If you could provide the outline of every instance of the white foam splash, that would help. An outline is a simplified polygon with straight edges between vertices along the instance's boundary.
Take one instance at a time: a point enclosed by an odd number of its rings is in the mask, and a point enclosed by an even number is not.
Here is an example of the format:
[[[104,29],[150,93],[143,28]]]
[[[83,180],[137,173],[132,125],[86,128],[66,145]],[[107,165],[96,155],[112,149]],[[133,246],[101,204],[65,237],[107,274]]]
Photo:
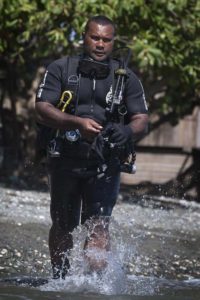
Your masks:
[[[86,292],[89,293],[95,293],[109,295],[114,295],[121,294],[125,293],[127,289],[126,286],[127,279],[123,267],[123,263],[127,258],[128,250],[123,241],[118,238],[117,240],[113,238],[111,242],[111,251],[105,251],[101,254],[98,249],[94,249],[92,255],[98,259],[102,259],[102,254],[108,265],[103,270],[100,275],[95,272],[91,273],[86,262],[83,247],[84,240],[87,234],[83,226],[79,226],[73,233],[74,241],[74,248],[69,258],[71,267],[69,275],[64,279],[59,279],[55,280],[51,279],[48,283],[40,287],[41,290],[46,291],[60,291],[80,293]],[[115,233],[112,227],[112,236],[114,237]],[[116,226],[112,224],[115,228],[117,232]]]

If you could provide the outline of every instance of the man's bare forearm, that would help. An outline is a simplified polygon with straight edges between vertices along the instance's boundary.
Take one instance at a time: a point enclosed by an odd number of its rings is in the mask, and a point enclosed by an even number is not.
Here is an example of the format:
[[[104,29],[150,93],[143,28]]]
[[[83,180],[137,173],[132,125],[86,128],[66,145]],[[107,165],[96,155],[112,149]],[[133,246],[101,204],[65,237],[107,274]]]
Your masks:
[[[51,104],[46,102],[37,102],[36,105],[35,109],[36,115],[36,120],[37,122],[52,128],[64,130],[68,131],[72,130],[79,129],[80,132],[82,137],[89,141],[92,141],[97,134],[102,130],[102,126],[91,118],[84,118],[73,115],[66,113],[63,112],[56,108]]]
[[[35,108],[36,116],[36,120],[37,122],[50,127],[53,128],[59,129],[70,130],[76,129],[80,126],[81,118],[80,118],[76,116],[65,113],[62,112],[51,104],[47,102],[37,102]]]
[[[136,141],[140,139],[147,134],[148,130],[148,115],[146,114],[136,114],[132,116],[129,125],[131,128],[133,132],[134,141]]]

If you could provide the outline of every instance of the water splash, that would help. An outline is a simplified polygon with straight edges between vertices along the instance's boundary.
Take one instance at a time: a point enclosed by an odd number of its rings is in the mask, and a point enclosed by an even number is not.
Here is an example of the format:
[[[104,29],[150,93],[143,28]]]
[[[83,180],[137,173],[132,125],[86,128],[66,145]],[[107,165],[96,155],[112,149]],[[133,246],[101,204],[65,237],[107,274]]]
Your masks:
[[[100,272],[90,272],[90,269],[85,258],[85,252],[83,249],[84,242],[87,235],[87,231],[85,226],[80,226],[73,232],[74,243],[74,247],[69,258],[71,267],[69,274],[65,279],[51,280],[45,285],[41,287],[41,290],[50,291],[56,291],[75,292],[84,293],[82,292],[97,293],[111,295],[123,294],[127,293],[127,279],[125,271],[124,264],[130,254],[130,250],[124,243],[123,237],[119,235],[119,228],[117,228],[117,223],[112,219],[110,223],[111,243],[111,251],[100,251],[96,248],[88,251],[97,259],[101,259],[106,260],[107,264],[104,270]],[[115,234],[118,233],[118,236]]]

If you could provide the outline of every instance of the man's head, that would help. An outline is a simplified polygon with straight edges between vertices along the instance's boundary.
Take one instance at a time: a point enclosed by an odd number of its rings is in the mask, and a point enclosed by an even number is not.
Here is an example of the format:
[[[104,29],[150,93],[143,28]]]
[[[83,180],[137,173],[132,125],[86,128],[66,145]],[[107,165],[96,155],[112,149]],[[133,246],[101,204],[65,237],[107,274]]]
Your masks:
[[[99,61],[103,61],[107,59],[110,55],[112,52],[114,43],[115,31],[115,26],[113,22],[111,20],[104,16],[96,16],[91,18],[90,18],[87,23],[85,28],[85,32],[83,33],[84,45],[84,49],[85,53],[95,60]]]

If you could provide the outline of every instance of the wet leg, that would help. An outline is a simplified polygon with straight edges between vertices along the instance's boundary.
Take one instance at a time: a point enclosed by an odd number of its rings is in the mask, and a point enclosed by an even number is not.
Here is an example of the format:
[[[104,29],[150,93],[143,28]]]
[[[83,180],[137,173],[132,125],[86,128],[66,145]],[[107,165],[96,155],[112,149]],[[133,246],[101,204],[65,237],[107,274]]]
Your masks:
[[[109,226],[109,222],[108,217],[95,217],[90,220],[86,226],[88,227],[88,235],[85,241],[84,247],[85,253],[85,258],[89,267],[90,272],[98,272],[98,273],[102,271],[106,268],[108,263],[107,258],[107,253],[110,249],[110,243]]]
[[[94,271],[99,272],[103,271],[107,265],[107,253],[110,249],[110,240],[109,227],[110,217],[118,195],[120,179],[119,174],[117,174],[108,181],[104,178],[95,180],[94,182],[90,181],[87,182],[86,188],[83,194],[83,203],[82,222],[86,224],[88,231],[88,236],[85,242],[84,248],[85,250],[85,258],[88,263],[90,271]]]
[[[50,182],[51,205],[50,208],[51,213],[52,225],[49,235],[49,247],[54,278],[58,278],[60,277],[64,278],[67,273],[70,266],[69,262],[68,257],[70,251],[73,247],[73,243],[72,232],[75,227],[79,225],[80,215],[81,199],[79,193],[79,180],[64,170],[58,168],[52,171],[49,176]]]
[[[66,232],[59,227],[59,225],[53,224],[50,230],[49,235],[49,248],[50,252],[51,262],[53,273],[53,279],[62,278],[64,279],[67,273],[70,266],[69,262],[68,257],[67,257],[70,251],[73,247],[73,240],[72,235],[70,232]]]

